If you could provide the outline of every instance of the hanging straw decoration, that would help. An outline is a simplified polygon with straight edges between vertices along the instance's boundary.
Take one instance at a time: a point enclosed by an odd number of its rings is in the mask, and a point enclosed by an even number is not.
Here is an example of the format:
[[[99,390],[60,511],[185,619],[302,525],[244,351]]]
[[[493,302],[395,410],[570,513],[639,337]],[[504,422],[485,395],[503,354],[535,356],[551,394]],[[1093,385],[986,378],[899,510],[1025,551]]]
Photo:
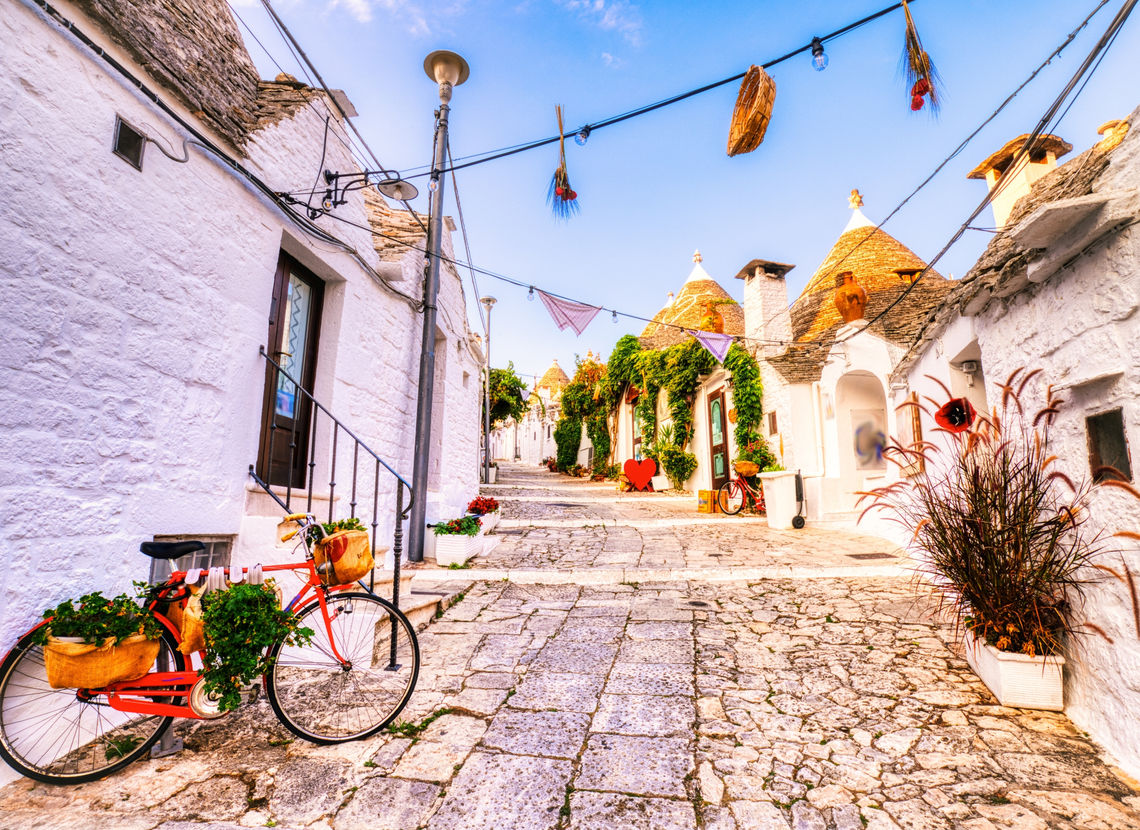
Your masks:
[[[940,108],[939,92],[941,80],[922,43],[908,5],[907,0],[902,0],[906,24],[904,53],[902,59],[911,101],[911,111],[920,111],[929,99],[931,114],[937,115]]]
[[[728,156],[751,152],[761,144],[769,124],[776,92],[775,82],[762,67],[752,65],[742,81],[731,122],[727,148]]]
[[[566,166],[565,141],[562,105],[557,105],[555,109],[558,123],[559,139],[560,163],[553,176],[548,194],[548,200],[556,217],[560,219],[567,219],[578,212],[577,194],[571,186]]]

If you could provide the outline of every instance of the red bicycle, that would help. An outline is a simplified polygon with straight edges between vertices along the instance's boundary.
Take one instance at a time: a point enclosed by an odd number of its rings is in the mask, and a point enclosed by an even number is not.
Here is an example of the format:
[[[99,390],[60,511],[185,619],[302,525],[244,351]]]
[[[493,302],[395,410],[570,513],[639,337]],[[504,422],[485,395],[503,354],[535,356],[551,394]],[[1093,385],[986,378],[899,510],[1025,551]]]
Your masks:
[[[162,627],[159,654],[150,672],[139,678],[90,689],[54,688],[49,684],[37,631],[47,620],[22,636],[0,665],[0,757],[23,775],[50,784],[82,783],[104,777],[144,756],[176,718],[209,719],[226,714],[204,689],[201,674],[180,651],[181,630],[167,617],[173,605],[184,608],[189,596],[183,570],[151,589],[148,606]],[[312,528],[324,533],[312,515],[296,514],[285,517],[300,524],[281,540],[299,536],[306,553],[305,561],[264,567],[264,573],[294,571],[304,582],[286,608],[295,611],[300,626],[314,630],[312,641],[300,646],[281,641],[269,648],[273,663],[262,679],[268,699],[279,720],[297,736],[322,745],[369,737],[390,723],[406,705],[417,681],[420,655],[416,635],[406,616],[388,601],[355,584],[331,585],[309,548]],[[175,559],[205,548],[201,541],[143,543],[142,552],[156,559]]]
[[[737,515],[746,505],[758,513],[766,513],[766,508],[763,493],[759,485],[755,486],[750,484],[747,477],[742,475],[731,479],[720,487],[717,492],[717,505],[720,511],[728,515]]]

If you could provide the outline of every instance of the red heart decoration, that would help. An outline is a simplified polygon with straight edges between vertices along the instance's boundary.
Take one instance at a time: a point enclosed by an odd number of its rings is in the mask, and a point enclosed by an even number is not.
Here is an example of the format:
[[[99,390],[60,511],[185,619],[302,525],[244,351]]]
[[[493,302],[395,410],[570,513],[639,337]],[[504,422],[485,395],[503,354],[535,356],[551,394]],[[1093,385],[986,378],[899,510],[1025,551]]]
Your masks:
[[[625,462],[623,470],[630,483],[638,490],[645,490],[648,486],[652,477],[656,474],[656,463],[650,459],[644,459],[640,461],[631,458]]]

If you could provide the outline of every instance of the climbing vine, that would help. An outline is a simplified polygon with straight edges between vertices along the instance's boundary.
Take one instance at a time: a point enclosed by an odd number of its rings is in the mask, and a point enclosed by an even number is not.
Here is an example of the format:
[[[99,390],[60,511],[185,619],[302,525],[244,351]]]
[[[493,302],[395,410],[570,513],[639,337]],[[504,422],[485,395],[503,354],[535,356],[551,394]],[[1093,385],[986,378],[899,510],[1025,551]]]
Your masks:
[[[560,470],[567,471],[576,464],[581,435],[582,423],[581,419],[568,417],[564,415],[557,424],[554,431],[554,438],[556,445],[556,463]]]

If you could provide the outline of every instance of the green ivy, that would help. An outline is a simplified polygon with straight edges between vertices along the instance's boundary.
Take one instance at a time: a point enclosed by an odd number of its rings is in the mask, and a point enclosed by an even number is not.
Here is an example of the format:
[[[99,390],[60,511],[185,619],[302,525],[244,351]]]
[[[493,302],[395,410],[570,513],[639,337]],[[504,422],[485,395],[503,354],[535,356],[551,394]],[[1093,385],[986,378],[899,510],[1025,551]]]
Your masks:
[[[565,471],[576,465],[581,436],[582,422],[580,418],[569,417],[564,414],[556,426],[554,432],[554,439],[557,447],[556,460],[558,468]]]
[[[759,366],[752,354],[738,344],[732,344],[723,364],[729,373],[733,404],[737,419],[734,431],[739,458],[753,461],[765,469],[775,468],[777,461],[760,430],[763,418],[763,390]]]

